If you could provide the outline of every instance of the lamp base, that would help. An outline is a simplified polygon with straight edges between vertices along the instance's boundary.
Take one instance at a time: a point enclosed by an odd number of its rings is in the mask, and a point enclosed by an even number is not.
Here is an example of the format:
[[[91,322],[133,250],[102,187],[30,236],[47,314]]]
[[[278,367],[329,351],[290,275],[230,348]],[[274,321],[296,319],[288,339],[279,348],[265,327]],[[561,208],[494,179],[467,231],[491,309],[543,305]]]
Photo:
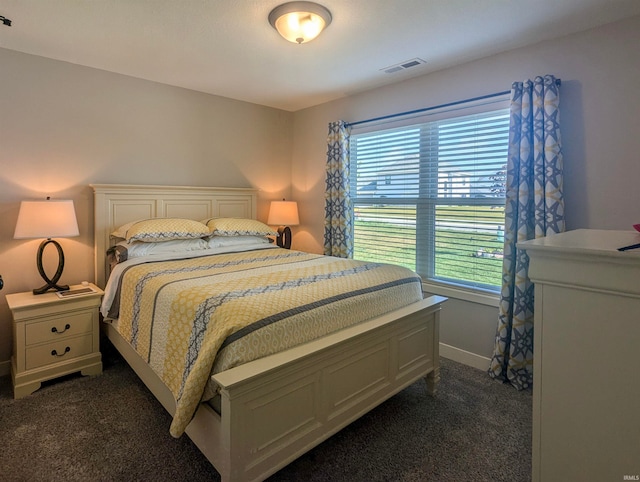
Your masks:
[[[59,285],[57,284],[61,276],[64,266],[64,256],[63,251],[60,245],[57,241],[51,239],[47,239],[40,244],[37,254],[37,265],[39,273],[46,283],[44,286],[33,290],[33,295],[43,294],[51,290],[60,291],[70,290],[68,285]],[[43,268],[42,259],[44,249],[48,244],[52,244],[57,248],[59,261],[57,270],[53,278],[49,279]]]
[[[290,228],[287,226],[279,226],[278,231],[279,236],[276,239],[276,243],[279,247],[287,249],[291,248],[291,241],[292,236]]]
[[[59,291],[67,291],[70,289],[69,285],[68,285],[47,284],[39,288],[35,289],[32,290],[33,294],[36,295],[43,294],[49,292],[50,290]]]

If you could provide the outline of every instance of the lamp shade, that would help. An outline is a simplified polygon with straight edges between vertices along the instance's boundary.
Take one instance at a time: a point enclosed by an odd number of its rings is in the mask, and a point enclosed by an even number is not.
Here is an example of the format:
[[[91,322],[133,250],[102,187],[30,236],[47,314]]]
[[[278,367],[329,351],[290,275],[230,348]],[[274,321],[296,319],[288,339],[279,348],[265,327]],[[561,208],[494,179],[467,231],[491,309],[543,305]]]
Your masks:
[[[281,5],[273,9],[268,18],[271,25],[279,32],[282,37],[291,42],[300,44],[305,43],[315,38],[331,23],[332,19],[331,13],[323,6],[312,2],[302,1],[293,1]]]
[[[71,200],[48,200],[44,201],[25,201],[21,202],[19,213],[14,234],[14,239],[40,238],[69,237],[79,236],[79,231],[73,201]]]
[[[272,225],[285,226],[294,226],[299,225],[299,220],[297,203],[294,201],[286,201],[272,201],[271,204],[267,224]]]

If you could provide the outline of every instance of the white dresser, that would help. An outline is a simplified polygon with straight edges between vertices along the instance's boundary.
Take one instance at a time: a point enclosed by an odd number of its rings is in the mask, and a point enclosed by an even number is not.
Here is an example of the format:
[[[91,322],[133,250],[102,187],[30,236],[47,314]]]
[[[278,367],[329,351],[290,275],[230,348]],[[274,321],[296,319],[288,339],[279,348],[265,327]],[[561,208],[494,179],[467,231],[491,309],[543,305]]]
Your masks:
[[[640,233],[628,231],[576,230],[518,244],[530,257],[529,276],[535,284],[534,373],[533,404],[533,481],[607,481],[640,480],[640,249],[618,252],[617,248],[640,242]]]

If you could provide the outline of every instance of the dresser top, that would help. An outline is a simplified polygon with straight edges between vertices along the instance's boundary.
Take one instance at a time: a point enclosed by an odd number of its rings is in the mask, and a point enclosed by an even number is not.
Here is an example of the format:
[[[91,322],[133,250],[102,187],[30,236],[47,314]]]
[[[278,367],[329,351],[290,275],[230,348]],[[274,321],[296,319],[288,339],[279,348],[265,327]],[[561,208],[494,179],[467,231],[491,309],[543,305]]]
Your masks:
[[[528,252],[549,252],[581,254],[609,257],[619,259],[632,259],[640,262],[640,248],[624,251],[618,251],[619,248],[640,243],[640,233],[633,231],[597,230],[585,229],[579,229],[536,239],[517,243],[518,248],[524,249]]]

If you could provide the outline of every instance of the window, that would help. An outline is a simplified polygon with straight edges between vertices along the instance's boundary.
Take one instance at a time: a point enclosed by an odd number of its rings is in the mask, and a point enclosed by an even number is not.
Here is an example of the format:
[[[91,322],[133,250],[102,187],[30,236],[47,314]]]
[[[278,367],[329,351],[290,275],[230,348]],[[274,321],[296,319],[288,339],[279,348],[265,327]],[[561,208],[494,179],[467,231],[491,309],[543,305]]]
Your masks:
[[[482,290],[499,291],[501,283],[506,171],[509,130],[509,111],[502,100],[499,110],[494,103],[489,111],[465,115],[456,110],[430,122],[352,133],[350,146],[351,166],[351,193],[354,209],[354,258],[363,260],[389,262],[416,270],[426,281]]]

